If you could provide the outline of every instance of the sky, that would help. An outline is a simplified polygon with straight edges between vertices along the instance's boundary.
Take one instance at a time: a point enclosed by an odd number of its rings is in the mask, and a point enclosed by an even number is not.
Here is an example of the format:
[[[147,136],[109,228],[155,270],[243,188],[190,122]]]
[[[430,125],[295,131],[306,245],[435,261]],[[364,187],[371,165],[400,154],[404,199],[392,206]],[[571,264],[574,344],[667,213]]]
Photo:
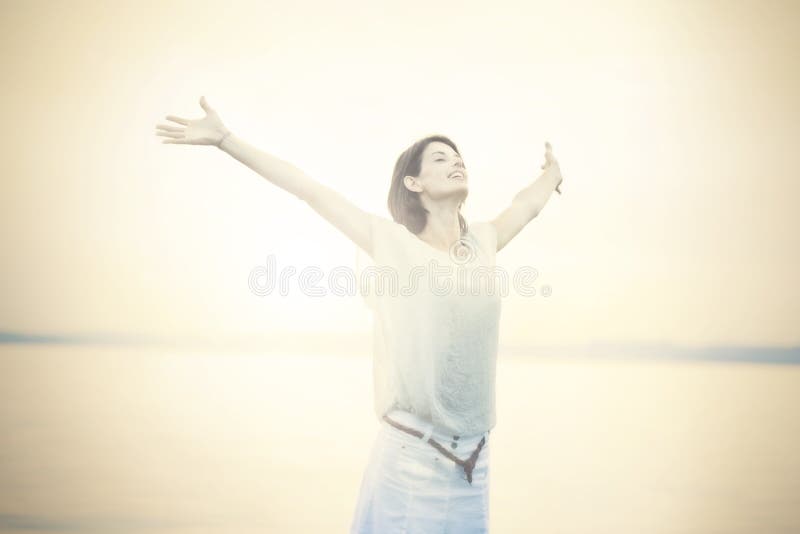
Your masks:
[[[274,257],[278,267],[357,267],[364,257],[347,238],[303,203],[216,148],[165,144],[153,132],[168,114],[200,119],[202,95],[239,138],[292,163],[370,212],[389,217],[385,201],[395,160],[415,140],[436,132],[454,139],[470,172],[470,192],[463,211],[468,220],[490,220],[506,207],[516,193],[538,177],[548,140],[564,174],[561,191],[497,256],[497,264],[511,272],[523,266],[534,266],[550,296],[504,296],[500,340],[512,346],[607,342],[750,345],[800,344],[800,239],[798,147],[800,135],[800,5],[795,2],[645,2],[445,2],[0,2],[0,109],[5,127],[0,130],[0,251],[0,331],[61,334],[104,333],[149,336],[299,340],[326,333],[364,337],[371,327],[370,312],[359,297],[307,296],[295,285],[288,295],[255,295],[247,285],[251,271]]]

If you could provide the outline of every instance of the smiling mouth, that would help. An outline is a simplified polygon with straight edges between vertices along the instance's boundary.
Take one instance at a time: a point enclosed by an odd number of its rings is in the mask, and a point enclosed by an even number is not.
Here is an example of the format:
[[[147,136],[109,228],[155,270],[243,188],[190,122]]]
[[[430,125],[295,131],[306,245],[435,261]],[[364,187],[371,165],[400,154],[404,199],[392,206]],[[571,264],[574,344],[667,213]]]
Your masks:
[[[460,180],[464,180],[464,175],[460,172],[455,172],[448,177],[449,179]]]

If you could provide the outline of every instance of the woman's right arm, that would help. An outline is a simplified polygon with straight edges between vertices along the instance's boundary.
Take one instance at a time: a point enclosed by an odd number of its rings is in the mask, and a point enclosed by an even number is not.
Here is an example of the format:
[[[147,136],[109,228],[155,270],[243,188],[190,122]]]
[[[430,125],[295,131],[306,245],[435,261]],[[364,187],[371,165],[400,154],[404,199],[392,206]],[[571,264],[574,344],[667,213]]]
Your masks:
[[[291,163],[269,154],[251,145],[233,134],[228,134],[218,147],[277,186],[289,192],[307,203],[318,213],[341,231],[366,253],[371,255],[371,240],[369,218],[369,213],[356,206],[336,191],[313,179]]]
[[[200,97],[200,105],[206,112],[206,117],[199,119],[187,119],[170,115],[166,118],[183,126],[158,125],[156,134],[167,138],[163,143],[182,144],[212,145],[227,153],[253,170],[277,186],[303,200],[368,254],[372,256],[372,244],[370,214],[355,205],[334,190],[313,179],[292,164],[260,150],[234,135],[225,127],[218,115],[207,103],[204,97]]]

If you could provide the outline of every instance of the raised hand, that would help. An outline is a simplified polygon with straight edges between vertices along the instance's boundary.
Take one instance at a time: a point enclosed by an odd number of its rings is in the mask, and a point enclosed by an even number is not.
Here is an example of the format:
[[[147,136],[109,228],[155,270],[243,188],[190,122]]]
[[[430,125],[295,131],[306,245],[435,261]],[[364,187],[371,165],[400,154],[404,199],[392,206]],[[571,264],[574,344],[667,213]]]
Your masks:
[[[178,126],[161,124],[157,125],[156,135],[167,137],[161,143],[174,144],[213,145],[218,146],[223,138],[230,133],[221,120],[216,111],[211,108],[206,101],[203,95],[198,103],[206,113],[205,117],[198,119],[187,119],[167,114],[165,118],[183,126]]]
[[[541,165],[541,168],[547,172],[552,172],[557,173],[558,177],[558,184],[555,189],[560,195],[561,193],[559,188],[560,184],[563,180],[561,176],[560,168],[557,161],[552,153],[552,147],[549,142],[545,142],[545,149],[546,147],[545,156],[545,163]]]

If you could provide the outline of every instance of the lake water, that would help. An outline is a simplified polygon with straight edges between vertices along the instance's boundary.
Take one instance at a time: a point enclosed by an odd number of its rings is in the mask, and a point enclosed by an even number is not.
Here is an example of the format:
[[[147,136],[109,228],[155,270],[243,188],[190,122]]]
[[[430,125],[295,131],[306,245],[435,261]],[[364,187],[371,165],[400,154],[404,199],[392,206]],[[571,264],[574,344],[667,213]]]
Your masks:
[[[366,356],[281,356],[254,354],[215,354],[169,350],[78,346],[7,345],[0,347],[0,532],[142,532],[163,534],[216,533],[298,533],[347,532],[368,455],[379,426],[372,409],[371,360]],[[710,362],[612,361],[504,358],[501,353],[497,373],[497,425],[492,432],[490,509],[492,533],[628,534],[800,533],[800,366]]]

